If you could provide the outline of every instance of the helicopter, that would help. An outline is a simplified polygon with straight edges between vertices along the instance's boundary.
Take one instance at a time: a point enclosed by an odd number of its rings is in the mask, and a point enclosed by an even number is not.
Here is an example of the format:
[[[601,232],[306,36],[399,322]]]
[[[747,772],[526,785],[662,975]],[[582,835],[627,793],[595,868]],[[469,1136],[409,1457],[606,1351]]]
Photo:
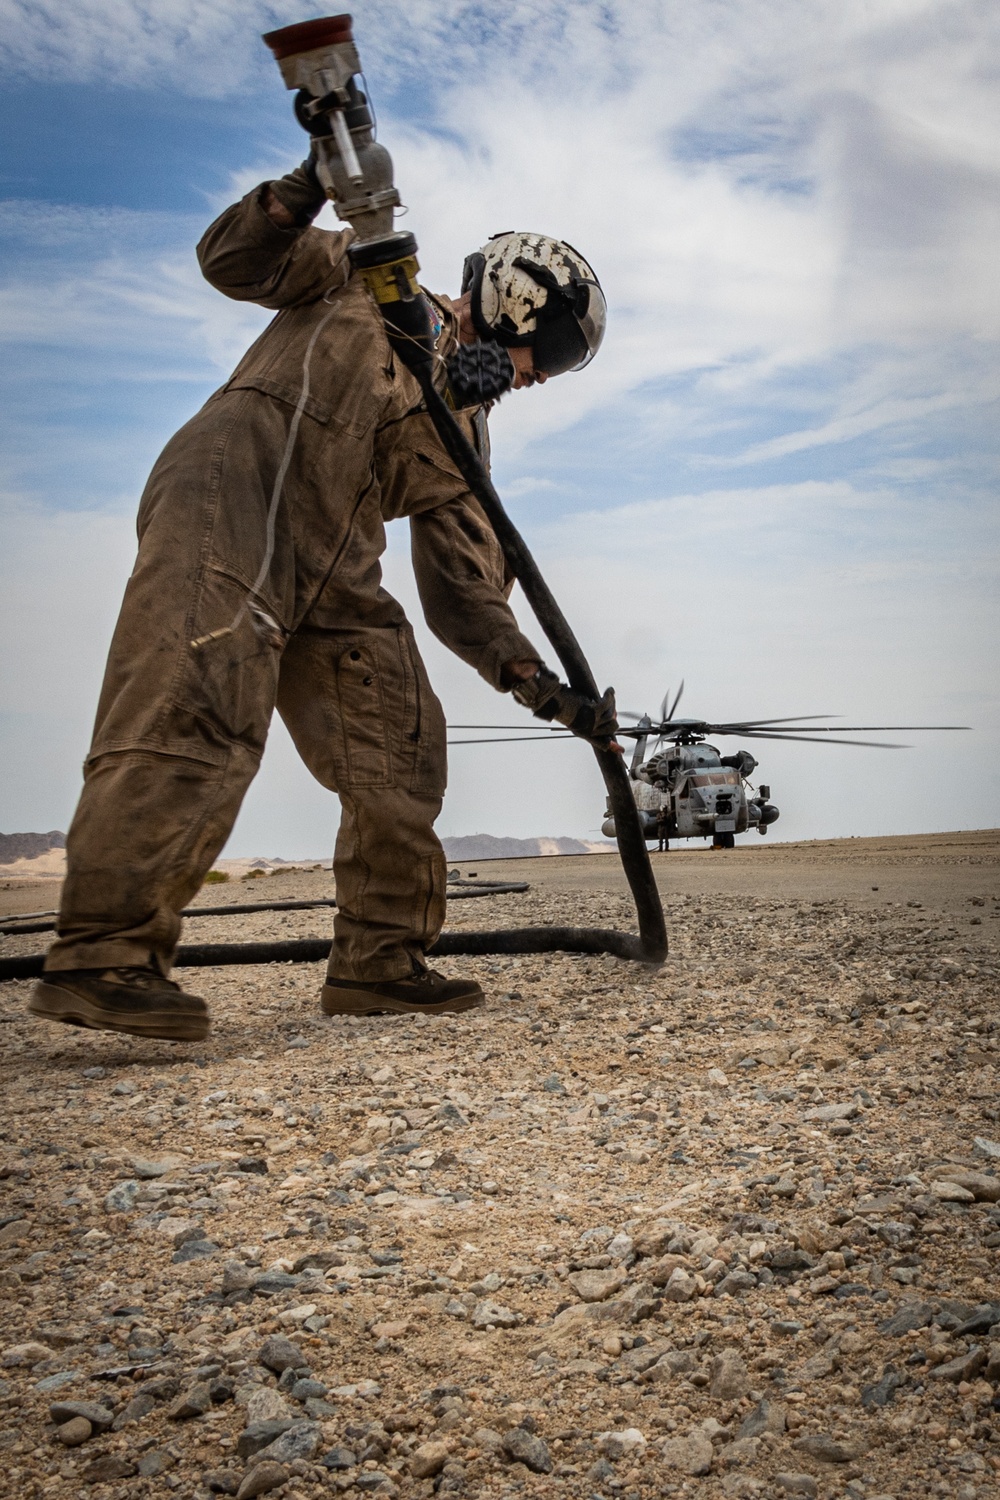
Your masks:
[[[770,786],[760,783],[755,790],[748,780],[759,763],[746,748],[724,756],[708,739],[717,737],[849,745],[890,749],[908,748],[897,743],[839,738],[841,734],[963,730],[969,726],[825,726],[815,721],[835,717],[828,714],[721,723],[675,717],[684,689],[683,680],[671,705],[669,689],[654,720],[649,714],[618,710],[618,718],[635,720],[633,727],[620,724],[615,736],[636,741],[628,770],[646,842],[657,842],[659,852],[668,852],[671,839],[711,838],[714,849],[734,849],[736,835],[755,829],[763,837],[781,814],[770,800]],[[601,830],[607,838],[616,838],[615,822],[608,806]],[[454,729],[506,729],[518,733],[516,726],[480,725],[453,725]],[[547,734],[528,738],[572,737],[569,731],[555,726]],[[524,743],[523,730],[520,738],[504,741],[456,740],[449,743]],[[651,754],[646,754],[650,739],[653,743]]]
[[[679,720],[674,717],[683,691],[683,682],[668,712],[669,695],[664,697],[658,722],[654,723],[648,714],[636,715],[624,712],[621,716],[638,719],[634,729],[620,727],[618,734],[636,740],[628,773],[646,841],[656,840],[660,852],[668,851],[670,838],[712,837],[714,848],[734,848],[736,834],[754,828],[763,836],[780,815],[779,808],[770,802],[770,786],[760,784],[755,793],[747,780],[759,763],[746,749],[724,756],[704,736],[732,732],[735,726],[710,724],[699,720]],[[616,837],[615,823],[609,805],[601,831],[608,838]],[[646,758],[646,745],[654,735],[653,753]],[[737,732],[749,730],[749,725],[740,725]]]

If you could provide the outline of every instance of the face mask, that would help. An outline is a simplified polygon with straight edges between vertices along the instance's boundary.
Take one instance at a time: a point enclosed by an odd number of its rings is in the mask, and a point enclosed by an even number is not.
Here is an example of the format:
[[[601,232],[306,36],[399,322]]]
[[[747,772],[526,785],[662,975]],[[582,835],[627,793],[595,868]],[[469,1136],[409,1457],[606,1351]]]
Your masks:
[[[507,350],[497,343],[480,340],[470,344],[459,344],[446,361],[450,393],[455,409],[484,405],[497,400],[511,388],[515,377],[514,367]]]

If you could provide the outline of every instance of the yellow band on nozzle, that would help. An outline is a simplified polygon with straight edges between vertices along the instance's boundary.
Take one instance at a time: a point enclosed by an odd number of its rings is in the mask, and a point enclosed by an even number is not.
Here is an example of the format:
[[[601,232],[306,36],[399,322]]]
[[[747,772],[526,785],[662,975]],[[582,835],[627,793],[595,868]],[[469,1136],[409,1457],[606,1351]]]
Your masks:
[[[359,272],[379,305],[384,305],[413,298],[421,294],[416,277],[420,267],[415,256],[410,255],[386,264],[362,268]]]

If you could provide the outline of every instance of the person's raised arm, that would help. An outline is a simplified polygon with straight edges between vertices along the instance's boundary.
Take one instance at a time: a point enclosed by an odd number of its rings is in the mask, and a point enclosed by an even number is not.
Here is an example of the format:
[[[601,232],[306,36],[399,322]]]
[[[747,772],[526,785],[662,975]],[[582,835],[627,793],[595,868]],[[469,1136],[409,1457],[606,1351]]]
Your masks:
[[[326,292],[346,281],[349,270],[345,252],[353,236],[353,231],[331,232],[310,227],[326,200],[309,160],[283,178],[260,185],[214,220],[196,249],[203,274],[215,288],[235,300],[252,301],[273,310],[317,300]]]

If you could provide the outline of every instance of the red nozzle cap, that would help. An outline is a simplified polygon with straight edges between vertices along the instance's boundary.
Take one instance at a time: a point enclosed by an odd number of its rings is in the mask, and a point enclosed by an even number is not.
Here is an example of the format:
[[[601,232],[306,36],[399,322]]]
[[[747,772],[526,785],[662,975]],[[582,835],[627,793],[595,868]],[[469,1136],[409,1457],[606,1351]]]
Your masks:
[[[335,16],[317,19],[289,26],[263,34],[262,38],[279,61],[292,56],[328,46],[353,41],[352,17],[349,13]]]

